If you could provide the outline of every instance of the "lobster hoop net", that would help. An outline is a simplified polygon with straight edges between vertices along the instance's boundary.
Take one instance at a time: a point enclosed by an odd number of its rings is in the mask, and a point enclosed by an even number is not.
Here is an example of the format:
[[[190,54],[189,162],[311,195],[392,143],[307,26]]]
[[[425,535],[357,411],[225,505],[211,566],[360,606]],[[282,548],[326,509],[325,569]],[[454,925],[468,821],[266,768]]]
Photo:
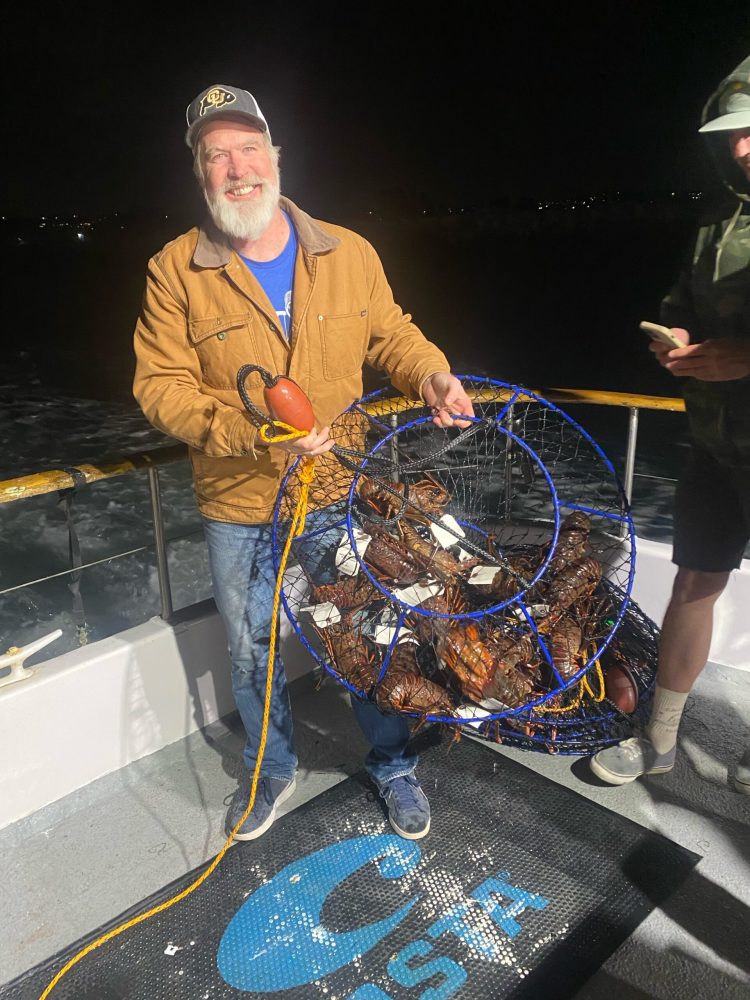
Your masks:
[[[359,698],[374,702],[380,709],[453,725],[470,725],[476,734],[536,749],[565,750],[612,741],[653,686],[654,627],[629,599],[634,573],[634,532],[627,501],[614,469],[595,441],[563,411],[531,391],[497,381],[463,377],[477,417],[465,428],[435,428],[426,406],[378,392],[356,402],[333,422],[331,433],[340,453],[317,458],[304,531],[294,541],[281,595],[288,618],[318,664]],[[277,568],[300,490],[299,462],[293,463],[282,482],[274,514],[273,541]]]

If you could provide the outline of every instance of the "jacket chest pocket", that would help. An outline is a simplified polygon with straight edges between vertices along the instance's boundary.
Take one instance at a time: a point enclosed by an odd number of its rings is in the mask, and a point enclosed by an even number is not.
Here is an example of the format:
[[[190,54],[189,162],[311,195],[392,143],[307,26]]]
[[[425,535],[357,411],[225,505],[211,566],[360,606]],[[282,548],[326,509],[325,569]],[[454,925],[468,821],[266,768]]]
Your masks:
[[[358,311],[339,315],[318,315],[317,320],[320,338],[324,377],[329,380],[347,377],[360,372],[364,362],[368,339],[368,312],[366,308]]]
[[[188,337],[199,358],[204,384],[219,389],[235,389],[237,372],[243,364],[257,361],[257,350],[247,315],[192,320],[188,321]]]

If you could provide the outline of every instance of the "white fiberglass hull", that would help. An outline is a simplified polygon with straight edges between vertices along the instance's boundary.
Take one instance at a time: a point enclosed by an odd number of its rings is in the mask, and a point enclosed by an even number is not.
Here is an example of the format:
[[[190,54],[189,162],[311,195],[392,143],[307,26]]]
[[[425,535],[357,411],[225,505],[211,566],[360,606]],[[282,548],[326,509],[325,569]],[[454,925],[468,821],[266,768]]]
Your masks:
[[[183,738],[234,710],[224,629],[211,601],[192,608],[181,622],[171,625],[158,618],[76,650],[49,658],[35,667],[33,676],[0,689],[0,751],[3,764],[0,781],[0,829],[102,777]],[[716,613],[711,659],[716,664],[750,671],[750,633],[746,627],[746,612],[750,605],[750,561],[746,560],[731,580]],[[651,618],[661,622],[675,570],[670,560],[671,546],[639,539],[633,598]],[[294,636],[287,636],[283,653],[289,680],[309,671],[313,663]],[[54,643],[42,655],[54,652]]]

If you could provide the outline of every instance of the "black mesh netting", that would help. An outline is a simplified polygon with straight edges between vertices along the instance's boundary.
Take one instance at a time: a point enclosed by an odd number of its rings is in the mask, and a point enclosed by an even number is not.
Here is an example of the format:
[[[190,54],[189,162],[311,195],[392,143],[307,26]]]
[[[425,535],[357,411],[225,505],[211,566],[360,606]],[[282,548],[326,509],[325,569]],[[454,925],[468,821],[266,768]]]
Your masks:
[[[293,543],[282,592],[287,614],[319,664],[359,697],[375,701],[381,709],[464,727],[489,738],[532,748],[585,754],[628,734],[653,685],[657,629],[629,599],[633,573],[633,530],[626,499],[613,468],[593,439],[561,410],[533,393],[495,381],[466,378],[463,385],[474,402],[475,418],[464,428],[437,429],[426,407],[378,392],[354,404],[333,423],[332,432],[339,454],[317,458],[304,531]],[[291,466],[279,495],[273,524],[277,565],[300,491],[300,464]]]

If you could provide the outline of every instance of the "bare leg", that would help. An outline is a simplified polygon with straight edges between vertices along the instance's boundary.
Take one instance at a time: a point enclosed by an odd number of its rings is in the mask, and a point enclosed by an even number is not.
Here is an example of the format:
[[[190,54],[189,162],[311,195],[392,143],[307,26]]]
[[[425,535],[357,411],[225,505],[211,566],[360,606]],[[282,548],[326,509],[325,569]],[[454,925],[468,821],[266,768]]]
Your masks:
[[[714,605],[726,586],[730,572],[705,572],[679,568],[674,583],[672,596],[663,621],[660,643],[657,682],[660,687],[676,692],[688,693],[707,662],[712,633]]]
[[[729,573],[710,573],[680,568],[675,580],[672,597],[664,619],[660,644],[659,665],[650,717],[645,733],[658,755],[673,753],[676,744],[678,730],[688,694],[707,661],[712,634],[714,605],[727,583]]]
[[[645,774],[664,774],[674,766],[678,728],[688,694],[707,661],[713,628],[713,609],[729,578],[729,572],[711,573],[680,568],[675,579],[672,596],[662,626],[656,687],[645,739],[634,737],[600,751],[591,758],[591,770],[606,783],[617,785],[628,783]]]

